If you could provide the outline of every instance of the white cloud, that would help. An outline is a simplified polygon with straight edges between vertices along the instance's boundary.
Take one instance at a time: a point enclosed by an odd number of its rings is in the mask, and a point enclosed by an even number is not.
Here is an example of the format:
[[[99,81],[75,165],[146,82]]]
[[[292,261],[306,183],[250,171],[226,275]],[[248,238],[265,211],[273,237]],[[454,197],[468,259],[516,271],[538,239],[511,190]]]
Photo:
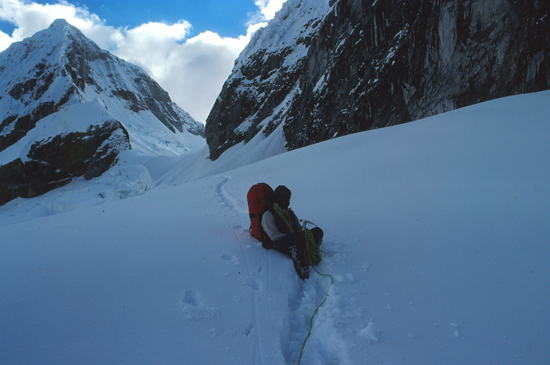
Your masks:
[[[17,0],[0,0],[0,20],[11,23],[16,27],[14,31],[11,35],[7,35],[11,40],[11,42],[18,41],[30,36],[39,31],[48,27],[55,19],[64,18],[72,24],[82,30],[95,31],[104,26],[102,21],[95,14],[90,14],[86,8],[77,7],[64,1],[57,4],[47,4],[43,5],[32,2]],[[2,43],[0,46],[4,49],[10,44]],[[6,40],[6,34],[2,33],[1,38]]]
[[[119,43],[114,53],[125,59],[146,69],[158,83],[169,92],[173,100],[196,119],[201,122],[205,121],[212,106],[221,89],[224,82],[231,72],[235,59],[248,42],[248,37],[232,38],[223,38],[213,32],[204,32],[184,42],[180,42],[163,34],[156,34],[153,41],[148,34],[131,30],[125,39]]]
[[[65,1],[53,5],[49,4],[43,5],[23,0],[0,0],[0,19],[15,25],[15,30],[11,35],[0,32],[0,51],[8,47],[12,42],[19,41],[49,26],[55,19],[63,18],[76,27],[101,47],[126,60],[142,67],[168,92],[176,103],[200,122],[204,122],[214,102],[233,67],[235,60],[248,42],[252,34],[278,11],[285,0],[255,0],[261,18],[257,14],[251,17],[248,33],[237,38],[223,38],[213,32],[205,32],[188,39],[191,24],[183,19],[174,24],[154,23],[147,23],[131,29],[116,28],[105,25],[105,21],[90,12],[84,7],[78,7]]]
[[[112,51],[120,57],[144,67],[156,77],[165,77],[169,69],[166,63],[175,50],[185,38],[188,33],[191,26],[188,22],[182,20],[175,24],[171,25],[160,23],[147,23],[133,29],[127,30],[121,33],[118,41]]]
[[[266,19],[267,21],[273,19],[273,18],[278,10],[280,10],[283,4],[286,0],[255,0],[255,4],[259,9],[264,18],[264,22]]]

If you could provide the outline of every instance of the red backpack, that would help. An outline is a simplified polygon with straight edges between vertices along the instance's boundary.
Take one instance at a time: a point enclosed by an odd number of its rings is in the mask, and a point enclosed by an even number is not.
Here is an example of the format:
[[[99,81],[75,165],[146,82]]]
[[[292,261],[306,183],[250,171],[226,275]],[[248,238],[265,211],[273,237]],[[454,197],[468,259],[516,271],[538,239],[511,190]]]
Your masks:
[[[273,190],[267,183],[259,183],[252,186],[247,193],[247,199],[249,210],[250,222],[251,220],[250,232],[252,236],[264,243],[270,239],[261,227],[261,222],[263,214],[273,203]]]

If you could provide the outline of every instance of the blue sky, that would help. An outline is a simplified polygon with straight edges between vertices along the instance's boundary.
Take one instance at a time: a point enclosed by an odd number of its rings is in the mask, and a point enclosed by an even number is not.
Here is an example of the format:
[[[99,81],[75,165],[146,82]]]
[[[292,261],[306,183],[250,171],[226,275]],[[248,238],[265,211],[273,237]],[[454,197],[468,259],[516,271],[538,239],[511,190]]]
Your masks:
[[[148,22],[160,22],[175,23],[184,18],[193,25],[193,35],[209,30],[224,37],[237,37],[247,33],[247,23],[250,19],[250,14],[259,11],[253,0],[164,0],[160,1],[134,0],[82,0],[80,1],[68,1],[74,4],[84,4],[93,13],[106,20],[109,25],[135,27]],[[43,4],[49,1],[36,1]]]
[[[49,26],[55,19],[63,18],[79,29],[102,48],[110,51],[117,56],[143,68],[167,91],[175,102],[197,120],[204,123],[213,104],[232,69],[235,60],[247,44],[252,34],[267,23],[281,7],[286,0],[169,0],[165,1],[137,0],[66,0],[62,1],[0,0],[0,51],[6,49],[11,43],[20,41]]]

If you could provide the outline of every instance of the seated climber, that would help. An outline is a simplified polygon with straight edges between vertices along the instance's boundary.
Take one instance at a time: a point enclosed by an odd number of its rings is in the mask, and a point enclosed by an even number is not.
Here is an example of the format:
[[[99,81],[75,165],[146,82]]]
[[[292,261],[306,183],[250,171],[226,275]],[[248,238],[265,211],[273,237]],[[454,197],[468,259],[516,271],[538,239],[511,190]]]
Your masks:
[[[296,215],[290,208],[291,191],[284,186],[279,186],[274,190],[273,197],[273,203],[263,215],[261,225],[263,229],[271,241],[264,244],[268,248],[272,248],[291,257],[298,275],[301,279],[305,279],[309,277],[309,265],[305,257],[306,245],[306,239],[305,234]],[[321,244],[323,236],[322,228],[316,227],[311,229],[312,239],[318,247]]]

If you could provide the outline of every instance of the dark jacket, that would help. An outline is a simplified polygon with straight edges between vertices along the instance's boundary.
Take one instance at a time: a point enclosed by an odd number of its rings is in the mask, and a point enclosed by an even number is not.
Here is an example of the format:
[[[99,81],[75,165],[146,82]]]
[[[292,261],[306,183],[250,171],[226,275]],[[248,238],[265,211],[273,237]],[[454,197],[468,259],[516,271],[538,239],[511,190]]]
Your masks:
[[[293,233],[297,234],[301,231],[301,227],[298,219],[294,212],[290,208],[286,210],[283,210],[279,208],[286,220],[289,222],[292,227],[292,231],[285,223],[281,217],[276,212],[272,205],[264,214],[262,221],[262,227],[272,241],[276,241],[286,235],[293,232]]]

